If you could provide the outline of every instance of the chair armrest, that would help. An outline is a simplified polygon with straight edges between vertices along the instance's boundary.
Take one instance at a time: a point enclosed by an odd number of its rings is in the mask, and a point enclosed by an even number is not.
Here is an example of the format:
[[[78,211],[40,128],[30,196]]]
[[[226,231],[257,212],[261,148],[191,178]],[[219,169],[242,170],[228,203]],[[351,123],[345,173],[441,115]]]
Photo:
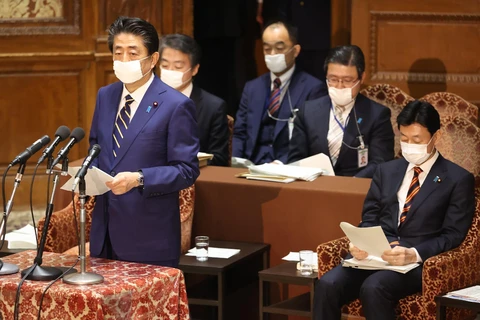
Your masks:
[[[479,250],[463,244],[459,247],[429,258],[424,263],[422,279],[422,293],[425,299],[433,301],[435,296],[466,287],[478,284],[480,277],[478,271],[478,266],[480,259],[480,254]]]
[[[347,237],[343,237],[338,239],[337,239],[321,244],[317,247],[318,263],[318,276],[319,278],[327,272],[336,266],[340,264],[341,260],[348,254],[348,247],[349,241]]]

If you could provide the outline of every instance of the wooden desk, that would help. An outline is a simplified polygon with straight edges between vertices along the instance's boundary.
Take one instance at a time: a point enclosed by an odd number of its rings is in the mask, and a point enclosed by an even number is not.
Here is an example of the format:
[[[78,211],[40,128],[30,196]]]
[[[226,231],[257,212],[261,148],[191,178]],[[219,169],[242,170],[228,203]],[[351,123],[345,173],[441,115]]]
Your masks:
[[[453,298],[446,296],[436,296],[435,301],[437,305],[436,318],[438,320],[447,320],[446,307],[452,307],[471,310],[477,313],[480,312],[480,303],[458,299]]]
[[[60,280],[51,286],[46,293],[42,306],[41,319],[178,319],[185,320],[189,319],[189,312],[183,274],[177,269],[134,263],[95,258],[88,258],[87,263],[87,272],[95,272],[104,276],[105,281],[100,284],[85,286],[78,286],[66,284]],[[36,319],[39,307],[39,302],[43,291],[50,282],[26,280],[22,286],[19,304],[19,319]],[[21,278],[19,273],[0,277],[0,319],[13,319],[15,296],[18,284]],[[77,256],[44,252],[43,266],[59,266],[70,267],[76,262]],[[18,265],[21,270],[32,265],[36,251],[25,251],[4,258],[1,260]]]
[[[190,290],[190,286],[188,289],[189,297],[188,301],[190,305],[201,305],[217,307],[217,316],[218,320],[224,319],[225,281],[226,271],[247,260],[255,259],[257,257],[261,256],[263,261],[262,269],[268,268],[269,264],[268,256],[270,245],[261,243],[248,243],[238,242],[216,241],[210,241],[210,246],[224,248],[240,249],[240,252],[228,259],[220,259],[210,258],[205,262],[197,261],[195,256],[190,256],[182,255],[180,259],[179,267],[185,274],[189,273],[207,275],[214,275],[217,279],[217,294],[215,298],[196,297]],[[202,290],[201,294],[204,295],[206,291]]]
[[[259,279],[260,283],[259,287],[260,293],[259,297],[260,309],[260,320],[264,320],[264,313],[278,314],[298,316],[312,318],[312,314],[315,282],[318,276],[318,272],[314,272],[310,275],[304,276],[296,269],[297,262],[287,262],[259,272]],[[269,298],[269,282],[276,282],[284,284],[291,284],[295,285],[308,286],[309,290],[308,292],[288,299],[288,288],[284,288],[282,301],[272,304]]]
[[[318,244],[344,236],[339,226],[340,222],[345,221],[356,225],[360,222],[363,203],[370,184],[370,179],[346,177],[320,177],[312,182],[297,181],[289,184],[248,180],[235,177],[235,174],[247,171],[245,169],[222,167],[206,167],[201,169],[201,173],[196,183],[195,215],[194,216],[192,238],[197,235],[208,235],[212,239],[264,243],[271,243],[270,260],[272,266],[277,265],[288,252],[308,249],[315,250]]]

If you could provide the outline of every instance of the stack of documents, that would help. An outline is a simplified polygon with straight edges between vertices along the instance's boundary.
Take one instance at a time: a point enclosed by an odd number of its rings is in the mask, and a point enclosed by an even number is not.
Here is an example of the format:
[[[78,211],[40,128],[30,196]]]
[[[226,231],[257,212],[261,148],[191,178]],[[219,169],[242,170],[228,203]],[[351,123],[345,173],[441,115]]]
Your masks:
[[[37,244],[35,236],[35,230],[32,225],[28,224],[22,228],[5,234],[5,240],[8,241],[8,249],[37,249]]]
[[[240,249],[219,248],[215,247],[209,247],[208,250],[208,257],[211,258],[218,258],[227,259],[239,253]],[[186,255],[187,256],[196,256],[196,248],[191,248]]]
[[[311,181],[315,180],[318,177],[323,174],[323,170],[318,168],[303,167],[287,165],[269,164],[261,164],[263,165],[250,166],[249,171],[251,175],[269,176],[280,177],[284,177],[298,180]]]
[[[343,261],[342,265],[345,267],[349,267],[370,270],[390,270],[402,273],[406,273],[420,265],[418,263],[414,263],[402,266],[392,266],[382,259],[381,256],[385,250],[389,250],[391,248],[385,235],[380,226],[364,228],[358,228],[346,222],[341,222],[340,226],[343,231],[352,244],[362,250],[366,251],[369,255],[366,259],[360,260],[353,258]]]
[[[197,155],[197,157],[199,161],[199,167],[203,167],[207,165],[208,164],[208,160],[212,160],[214,156],[213,154],[206,153],[202,152],[198,152]]]
[[[447,293],[447,297],[463,300],[475,302],[479,303],[480,301],[480,286],[478,285],[477,285],[454,291]]]

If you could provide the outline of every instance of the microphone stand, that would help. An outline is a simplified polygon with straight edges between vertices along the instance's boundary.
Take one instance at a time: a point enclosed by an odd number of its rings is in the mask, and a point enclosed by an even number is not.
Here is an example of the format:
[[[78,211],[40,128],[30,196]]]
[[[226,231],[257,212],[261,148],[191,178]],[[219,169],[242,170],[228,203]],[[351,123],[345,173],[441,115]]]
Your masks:
[[[68,284],[77,285],[86,285],[102,283],[104,281],[104,277],[98,274],[91,272],[86,272],[86,246],[85,235],[86,213],[85,205],[86,199],[86,186],[85,182],[84,177],[81,177],[79,183],[80,216],[80,239],[79,256],[81,264],[81,269],[79,273],[75,273],[69,274],[63,277],[63,282]]]
[[[41,238],[37,252],[37,255],[34,260],[34,264],[30,267],[21,271],[22,277],[28,273],[26,279],[30,280],[39,281],[48,281],[56,279],[66,270],[70,268],[62,267],[57,267],[41,266],[43,261],[43,254],[47,233],[48,228],[51,216],[53,212],[54,204],[53,204],[56,191],[56,187],[58,182],[59,173],[63,173],[64,171],[68,170],[68,161],[66,157],[61,171],[55,170],[52,168],[46,171],[50,173],[50,175],[53,171],[54,175],[52,195],[46,209],[44,226],[42,232]],[[72,272],[76,272],[76,270],[72,268]]]
[[[25,168],[25,162],[21,162],[18,169],[17,174],[15,178],[14,185],[10,198],[7,203],[6,207],[6,211],[0,224],[0,235],[3,239],[5,230],[8,217],[12,210],[14,197],[18,187],[23,177],[24,172]],[[16,273],[19,271],[19,267],[13,264],[7,263],[0,261],[0,275],[7,275]],[[3,241],[2,247],[4,243]]]

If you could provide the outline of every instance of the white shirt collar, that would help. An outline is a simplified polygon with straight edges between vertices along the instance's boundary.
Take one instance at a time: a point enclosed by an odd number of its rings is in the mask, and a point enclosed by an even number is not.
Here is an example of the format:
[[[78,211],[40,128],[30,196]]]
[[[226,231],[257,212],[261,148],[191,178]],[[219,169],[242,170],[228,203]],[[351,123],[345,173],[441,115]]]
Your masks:
[[[154,79],[154,76],[153,71],[148,81],[140,87],[133,92],[131,94],[126,87],[124,83],[123,86],[122,98],[126,98],[124,97],[129,94],[135,101],[139,105],[144,96]]]
[[[439,157],[439,153],[435,148],[435,154],[429,159],[425,162],[419,166],[422,170],[422,174],[428,175],[429,172],[438,158]],[[408,167],[406,172],[408,172],[418,165],[409,163]]]
[[[291,78],[293,74],[295,69],[295,65],[293,65],[293,67],[279,77],[281,82],[281,87],[283,87],[288,83]],[[271,86],[273,89],[273,81],[278,77],[272,72],[270,72],[270,80]]]
[[[193,88],[193,82],[189,82],[191,83],[182,91],[180,92],[183,94],[187,97],[190,98]]]

